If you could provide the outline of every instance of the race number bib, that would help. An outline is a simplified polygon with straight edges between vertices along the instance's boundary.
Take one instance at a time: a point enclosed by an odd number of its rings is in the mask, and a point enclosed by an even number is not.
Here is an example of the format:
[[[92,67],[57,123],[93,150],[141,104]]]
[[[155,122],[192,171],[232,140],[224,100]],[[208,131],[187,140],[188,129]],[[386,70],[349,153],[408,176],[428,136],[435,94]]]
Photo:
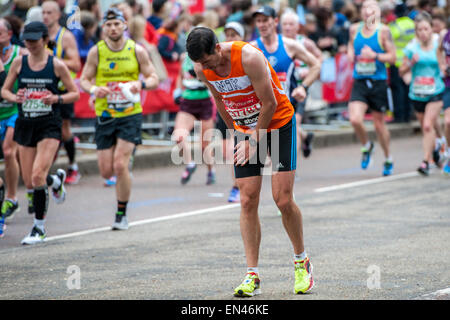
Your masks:
[[[235,123],[239,126],[244,126],[250,128],[256,127],[259,117],[261,106],[258,101],[254,101],[253,97],[246,101],[238,102],[224,101],[225,106],[227,111],[230,115]]]
[[[355,67],[358,74],[361,75],[367,76],[375,74],[376,70],[376,63],[375,59],[368,59],[360,58],[358,57]]]
[[[44,115],[52,112],[52,106],[44,103],[42,99],[49,94],[52,93],[46,89],[27,89],[25,93],[25,100],[22,104],[22,111],[28,114],[29,117],[36,117]]]
[[[419,77],[419,76],[415,78],[413,85],[413,91],[414,95],[419,96],[425,97],[427,96],[431,96],[435,94],[436,88],[435,79],[432,77]]]
[[[133,107],[134,103],[127,99],[119,86],[119,82],[108,82],[106,87],[112,91],[112,93],[107,95],[106,100],[107,98],[107,105],[109,109],[121,110],[126,108]]]

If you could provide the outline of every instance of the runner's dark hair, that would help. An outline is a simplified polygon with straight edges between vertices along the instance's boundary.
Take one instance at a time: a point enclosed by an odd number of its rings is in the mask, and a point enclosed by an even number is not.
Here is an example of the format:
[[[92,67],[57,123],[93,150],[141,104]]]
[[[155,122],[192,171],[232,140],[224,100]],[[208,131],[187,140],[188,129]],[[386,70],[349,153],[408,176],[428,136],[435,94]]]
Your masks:
[[[189,34],[186,43],[186,49],[191,60],[195,62],[199,60],[206,54],[210,55],[214,53],[215,47],[218,42],[218,40],[213,30],[205,27],[195,27]]]

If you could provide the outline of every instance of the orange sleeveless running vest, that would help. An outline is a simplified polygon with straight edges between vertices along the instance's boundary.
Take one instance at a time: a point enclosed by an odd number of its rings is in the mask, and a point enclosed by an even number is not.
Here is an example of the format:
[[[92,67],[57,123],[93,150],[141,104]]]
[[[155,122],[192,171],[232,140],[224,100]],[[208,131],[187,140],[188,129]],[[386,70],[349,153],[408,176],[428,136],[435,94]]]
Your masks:
[[[225,77],[220,77],[212,70],[203,70],[205,77],[220,94],[224,103],[226,110],[230,115],[234,122],[235,129],[244,133],[255,128],[259,117],[261,103],[255,92],[251,82],[244,70],[242,63],[242,48],[246,45],[251,45],[245,42],[236,41],[232,43],[231,52],[231,70],[229,75]],[[271,78],[272,89],[277,102],[277,107],[267,130],[277,129],[283,126],[289,122],[294,114],[294,109],[288,98],[283,90],[280,82],[274,71],[266,59],[267,71],[267,76]]]

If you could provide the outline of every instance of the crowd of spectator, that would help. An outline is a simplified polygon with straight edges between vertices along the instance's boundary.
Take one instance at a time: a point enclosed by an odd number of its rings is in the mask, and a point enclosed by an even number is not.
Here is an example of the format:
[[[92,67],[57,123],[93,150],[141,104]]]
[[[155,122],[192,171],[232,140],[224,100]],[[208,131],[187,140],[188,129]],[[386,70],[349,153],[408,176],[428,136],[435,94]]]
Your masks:
[[[179,0],[127,0],[123,2],[111,0],[111,4],[123,12],[128,25],[127,36],[144,46],[152,58],[165,62],[173,62],[180,61],[185,53],[186,35],[193,26],[203,25],[215,30],[220,41],[225,40],[224,26],[228,22],[240,22],[245,30],[244,41],[251,41],[259,37],[251,15],[259,5],[268,4],[275,8],[279,17],[288,9],[297,13],[299,17],[299,32],[314,41],[325,57],[332,57],[338,53],[346,53],[349,37],[349,28],[351,24],[360,21],[359,10],[363,0],[300,0],[296,1],[214,0],[202,1],[203,8],[201,12],[191,13],[189,6],[193,1]],[[71,30],[76,39],[82,64],[84,63],[89,49],[102,38],[101,25],[102,12],[107,9],[100,6],[105,3],[97,0],[57,0],[62,12],[60,24]],[[418,12],[427,11],[433,16],[433,31],[438,34],[448,23],[449,7],[444,0],[381,0],[380,4],[384,24],[392,24],[400,17],[408,17],[413,19]],[[9,6],[4,6],[0,15],[10,22],[14,33],[12,43],[22,45],[20,38],[21,31],[26,23],[42,20],[42,11],[41,4],[46,0],[12,0]],[[155,65],[158,70],[158,74],[164,77],[166,73],[164,66],[156,61]]]

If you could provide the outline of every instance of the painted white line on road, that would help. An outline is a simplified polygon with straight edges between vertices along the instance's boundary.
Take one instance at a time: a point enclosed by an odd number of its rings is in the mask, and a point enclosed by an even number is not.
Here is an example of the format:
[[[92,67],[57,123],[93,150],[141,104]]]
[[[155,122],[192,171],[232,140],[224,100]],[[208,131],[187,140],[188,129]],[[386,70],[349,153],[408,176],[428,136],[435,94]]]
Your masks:
[[[417,176],[420,174],[415,171],[411,172],[384,177],[377,178],[359,181],[348,183],[337,185],[326,187],[315,189],[314,192],[320,193],[332,191],[352,188],[362,186],[374,184],[399,180]]]
[[[423,295],[415,299],[416,300],[450,300],[450,288],[446,288],[446,289],[439,290],[435,292]]]
[[[235,204],[232,204],[215,207],[187,212],[161,217],[142,220],[129,223],[129,226],[134,226],[148,224],[157,222],[173,220],[203,214],[220,211],[235,208],[240,206],[240,202]],[[83,231],[65,234],[46,238],[45,241],[46,242],[64,239],[76,237],[90,234],[95,233],[107,231],[111,231],[111,226],[107,227],[102,227]]]

